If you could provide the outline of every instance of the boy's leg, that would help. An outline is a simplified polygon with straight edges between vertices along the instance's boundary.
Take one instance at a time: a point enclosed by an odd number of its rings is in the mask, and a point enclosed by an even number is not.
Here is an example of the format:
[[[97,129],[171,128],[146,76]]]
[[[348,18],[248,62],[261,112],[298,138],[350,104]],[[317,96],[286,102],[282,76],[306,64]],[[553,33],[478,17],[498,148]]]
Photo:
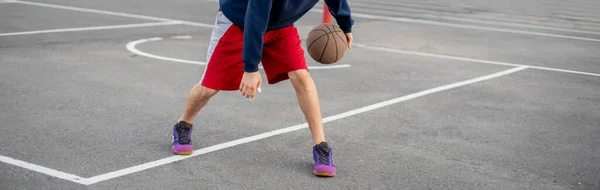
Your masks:
[[[191,90],[185,105],[183,113],[179,120],[173,128],[173,135],[172,150],[175,154],[182,155],[187,155],[192,154],[193,150],[191,138],[192,132],[192,126],[193,120],[201,109],[203,107],[207,104],[210,98],[219,92],[216,90],[207,88],[198,83]]]
[[[318,96],[316,87],[312,79],[307,70],[302,69],[294,71],[288,73],[291,82],[295,90],[299,105],[306,119],[310,130],[312,135],[314,146],[325,141],[324,131],[323,130],[322,118]]]
[[[333,162],[331,150],[325,141],[320,107],[316,87],[309,73],[297,29],[292,26],[267,32],[265,36],[265,46],[263,49],[263,58],[262,62],[269,84],[274,84],[289,78],[295,90],[299,105],[306,119],[313,138],[313,160],[315,164],[313,173],[318,176],[335,176],[335,166]]]
[[[200,83],[197,83],[191,90],[185,105],[183,113],[179,121],[183,121],[187,123],[192,124],[194,119],[197,115],[200,110],[207,104],[210,98],[217,94],[218,90],[216,90],[205,87]]]
[[[172,150],[175,154],[184,155],[192,154],[193,151],[191,138],[192,132],[192,124],[194,119],[200,111],[219,90],[237,90],[241,80],[243,72],[242,49],[243,45],[241,41],[243,34],[242,29],[234,25],[219,11],[216,17],[215,27],[213,29],[207,53],[207,64],[201,81],[192,88],[189,95],[182,115],[173,128],[173,133]]]
[[[295,89],[298,102],[304,114],[310,129],[312,136],[314,145],[313,150],[313,160],[315,164],[313,174],[319,176],[335,176],[335,166],[332,157],[332,152],[325,140],[319,101],[316,87],[307,70],[303,69],[289,72],[289,76],[290,80]]]

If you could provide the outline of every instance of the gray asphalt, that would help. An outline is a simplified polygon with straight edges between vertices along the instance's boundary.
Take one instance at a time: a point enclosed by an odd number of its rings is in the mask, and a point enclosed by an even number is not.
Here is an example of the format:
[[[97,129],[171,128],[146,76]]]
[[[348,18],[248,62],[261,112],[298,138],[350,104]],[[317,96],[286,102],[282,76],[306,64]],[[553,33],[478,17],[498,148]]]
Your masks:
[[[333,148],[338,174],[335,178],[319,179],[311,175],[311,139],[308,130],[297,131],[233,147],[86,186],[81,185],[4,163],[0,163],[0,189],[163,189],[195,187],[205,189],[506,189],[600,189],[600,77],[550,71],[529,69],[512,74],[433,94],[335,121],[326,124],[326,136]],[[171,127],[180,115],[190,87],[200,79],[204,66],[165,61],[131,54],[124,46],[131,41],[159,36],[165,40],[140,44],[137,48],[148,53],[187,60],[204,61],[210,29],[183,25],[12,36],[0,36],[0,151],[2,155],[84,177],[91,177],[170,156]],[[375,19],[357,18],[354,29],[355,43],[371,46],[597,73],[600,73],[600,42]],[[310,71],[318,87],[324,116],[329,116],[409,94],[506,70],[512,67],[395,53],[357,47],[349,51],[339,64],[350,64],[349,68]],[[440,19],[446,16],[563,28],[596,31],[599,4],[588,0],[551,3],[529,0],[517,4],[451,0],[424,2],[410,0],[373,2],[361,0],[352,0],[353,12],[390,17],[399,16],[451,23],[551,33],[600,39],[600,34],[567,32],[494,24],[472,23]],[[305,122],[288,81],[275,85],[265,85],[261,94],[251,103],[236,92],[222,92],[211,101],[196,119],[194,137],[196,149],[299,124]],[[155,21],[0,2],[0,33],[93,26],[145,23]],[[217,6],[216,2],[183,0],[166,2],[130,1],[82,1],[48,0],[39,2],[152,16],[212,24]],[[321,18],[320,14],[311,12],[296,24],[303,37]],[[170,39],[182,35],[192,39]],[[320,65],[309,59],[310,66]],[[565,15],[580,18],[568,20]]]

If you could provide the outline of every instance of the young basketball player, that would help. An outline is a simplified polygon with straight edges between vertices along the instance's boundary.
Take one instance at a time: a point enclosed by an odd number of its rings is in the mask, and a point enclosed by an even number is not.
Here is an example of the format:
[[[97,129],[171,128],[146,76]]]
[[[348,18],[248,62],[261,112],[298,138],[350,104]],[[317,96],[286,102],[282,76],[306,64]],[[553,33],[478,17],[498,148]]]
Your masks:
[[[306,119],[313,138],[313,147],[314,175],[321,176],[335,176],[335,167],[332,157],[332,152],[325,140],[319,101],[315,85],[308,71],[299,34],[293,24],[312,8],[320,0],[220,0],[220,6],[212,33],[207,54],[207,63],[202,80],[192,88],[186,103],[182,116],[173,128],[172,150],[175,154],[188,155],[192,153],[192,122],[202,107],[206,105],[210,98],[222,90],[228,91],[239,90],[243,96],[252,100],[256,95],[256,91],[261,89],[262,81],[258,65],[261,61],[269,84],[273,84],[289,79],[295,90],[299,105]],[[348,48],[352,41],[351,29],[354,22],[351,16],[349,5],[345,0],[325,0],[330,12],[346,35],[348,40]]]

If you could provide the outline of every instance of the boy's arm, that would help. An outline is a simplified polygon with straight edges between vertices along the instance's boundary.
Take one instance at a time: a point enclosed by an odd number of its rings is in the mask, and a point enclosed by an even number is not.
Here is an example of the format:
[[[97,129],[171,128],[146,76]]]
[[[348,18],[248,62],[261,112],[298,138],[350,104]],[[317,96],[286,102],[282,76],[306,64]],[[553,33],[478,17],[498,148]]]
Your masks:
[[[351,33],[352,31],[352,26],[354,23],[354,21],[351,16],[351,11],[347,1],[345,0],[325,0],[325,4],[326,3],[331,14],[336,20],[338,24],[344,33]],[[323,10],[326,11],[328,10]]]
[[[264,41],[264,35],[266,31],[273,0],[249,0],[247,9],[245,17],[244,30],[243,53],[242,58],[244,62],[244,72],[254,72],[258,71],[258,65],[261,59]]]

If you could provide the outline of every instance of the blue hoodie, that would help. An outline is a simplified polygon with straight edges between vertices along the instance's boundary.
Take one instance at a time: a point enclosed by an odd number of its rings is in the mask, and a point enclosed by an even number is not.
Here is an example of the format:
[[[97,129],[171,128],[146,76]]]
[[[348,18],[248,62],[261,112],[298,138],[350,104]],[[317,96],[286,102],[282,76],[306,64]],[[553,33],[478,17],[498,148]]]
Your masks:
[[[244,72],[254,72],[258,71],[258,65],[261,61],[264,39],[264,35],[267,30],[283,28],[292,25],[317,4],[319,0],[219,0],[220,8],[224,15],[235,24],[244,29],[243,55],[244,67]],[[350,33],[354,22],[352,18],[349,6],[346,0],[324,0],[333,16],[342,30],[346,33]]]

